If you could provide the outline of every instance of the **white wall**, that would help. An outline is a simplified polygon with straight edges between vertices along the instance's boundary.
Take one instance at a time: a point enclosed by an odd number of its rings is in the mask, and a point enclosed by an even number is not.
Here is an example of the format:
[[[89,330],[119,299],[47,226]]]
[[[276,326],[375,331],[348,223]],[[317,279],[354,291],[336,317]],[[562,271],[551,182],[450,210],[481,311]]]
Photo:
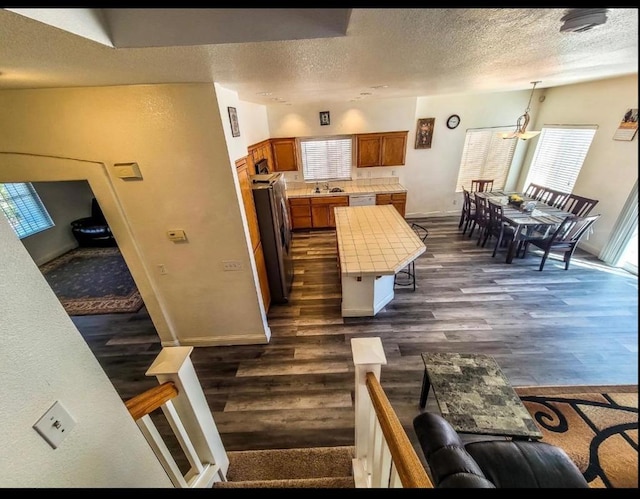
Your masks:
[[[574,85],[551,88],[546,91],[546,98],[535,118],[535,129],[539,130],[544,124],[597,124],[598,128],[574,188],[573,193],[600,200],[591,213],[602,215],[593,227],[594,233],[581,241],[581,247],[597,256],[610,238],[612,229],[638,177],[638,133],[632,141],[621,141],[613,140],[613,136],[625,112],[630,108],[638,108],[638,74],[630,76]],[[529,165],[535,148],[530,148],[525,162]],[[523,170],[520,181],[524,182],[527,171]]]
[[[130,488],[171,487],[171,483],[104,372],[4,217],[0,217],[0,302],[2,306],[2,317],[0,321],[0,371],[2,375],[2,402],[0,406],[0,418],[3,422],[3,430],[0,434],[0,488],[100,488],[113,487]],[[77,423],[57,449],[53,449],[31,427],[55,401],[61,401]]]
[[[268,120],[266,106],[258,104],[251,103],[244,101],[240,101],[238,109],[240,124],[241,134],[245,134],[246,138],[245,142],[247,146],[252,145],[270,138],[270,133],[268,125]]]
[[[54,223],[54,227],[25,238],[21,240],[27,250],[37,265],[42,265],[78,246],[77,242],[72,233],[70,223],[76,219],[91,216],[91,203],[93,195],[88,183],[84,181],[70,181],[68,182],[41,182],[33,183],[33,186]]]
[[[34,90],[0,91],[0,152],[4,151],[102,162],[106,167],[94,179],[98,187],[91,184],[164,343],[187,345],[266,343],[268,334],[265,329],[242,218],[241,204],[235,188],[235,165],[231,164],[214,87],[208,84],[176,84]],[[37,170],[42,177],[42,159],[22,155],[3,162],[0,156],[0,182],[6,171],[27,181],[31,170]],[[139,163],[144,180],[124,180],[114,177],[112,164],[132,161]],[[165,233],[171,229],[184,229],[189,240],[185,243],[172,243]],[[223,260],[238,260],[245,266],[243,271],[223,272]],[[51,169],[51,176],[65,177],[64,167],[56,173]],[[158,264],[164,264],[168,274],[160,276]],[[147,302],[157,298],[157,309]],[[157,325],[166,323],[167,331]],[[13,165],[21,161],[20,169]]]
[[[267,106],[271,137],[298,137],[409,130],[405,166],[357,169],[354,165],[351,178],[398,176],[401,184],[408,189],[407,204],[407,217],[450,214],[459,213],[462,195],[454,192],[466,128],[514,125],[526,106],[531,91],[521,91],[495,94],[457,95],[351,102],[312,106],[285,106],[277,104]],[[435,117],[435,128],[431,149],[414,149],[417,119]],[[513,165],[516,179],[522,160],[522,153],[528,144],[519,141]],[[457,113],[461,118],[461,124],[454,130],[449,130],[445,124],[447,117]],[[319,122],[319,111],[330,111],[331,125],[321,126]],[[295,180],[296,173],[286,173],[287,179]],[[509,183],[515,182],[510,175]],[[532,115],[536,110],[532,104]],[[303,180],[300,173],[298,180]]]

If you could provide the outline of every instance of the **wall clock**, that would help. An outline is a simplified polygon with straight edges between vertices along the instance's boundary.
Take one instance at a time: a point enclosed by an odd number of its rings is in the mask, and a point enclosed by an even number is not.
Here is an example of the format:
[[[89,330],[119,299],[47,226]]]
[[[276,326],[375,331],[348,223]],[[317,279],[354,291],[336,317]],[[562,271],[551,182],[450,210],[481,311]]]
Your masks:
[[[454,129],[459,125],[460,121],[461,121],[459,116],[455,114],[453,114],[448,118],[446,122],[446,126],[450,129]]]

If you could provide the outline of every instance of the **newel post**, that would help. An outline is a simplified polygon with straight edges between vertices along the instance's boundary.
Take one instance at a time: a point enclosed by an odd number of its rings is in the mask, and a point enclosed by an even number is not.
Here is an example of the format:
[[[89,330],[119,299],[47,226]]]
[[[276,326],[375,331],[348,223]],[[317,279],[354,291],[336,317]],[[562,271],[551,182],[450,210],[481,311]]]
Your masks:
[[[218,466],[221,474],[220,479],[225,480],[229,464],[229,460],[224,447],[200,383],[190,358],[193,347],[164,347],[146,373],[147,376],[155,376],[160,384],[169,381],[174,382],[179,392],[178,396],[172,401],[201,461],[207,463]]]
[[[371,371],[378,380],[380,380],[381,365],[387,364],[382,343],[379,337],[371,338],[351,338],[352,353],[355,370],[355,445],[356,459],[366,462],[369,452],[368,446],[369,434],[373,424],[373,410],[366,384],[366,374]]]

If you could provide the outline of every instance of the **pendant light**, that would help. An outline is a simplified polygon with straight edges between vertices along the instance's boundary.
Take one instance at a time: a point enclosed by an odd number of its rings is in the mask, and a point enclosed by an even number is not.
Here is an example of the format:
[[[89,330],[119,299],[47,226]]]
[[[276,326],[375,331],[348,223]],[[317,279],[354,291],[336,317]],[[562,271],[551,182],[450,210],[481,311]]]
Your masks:
[[[527,107],[523,115],[518,118],[515,131],[509,132],[498,132],[499,136],[504,139],[509,139],[518,138],[525,140],[536,136],[542,132],[538,131],[527,131],[526,129],[530,120],[529,110],[534,91],[536,86],[541,81],[534,81],[532,90]]]

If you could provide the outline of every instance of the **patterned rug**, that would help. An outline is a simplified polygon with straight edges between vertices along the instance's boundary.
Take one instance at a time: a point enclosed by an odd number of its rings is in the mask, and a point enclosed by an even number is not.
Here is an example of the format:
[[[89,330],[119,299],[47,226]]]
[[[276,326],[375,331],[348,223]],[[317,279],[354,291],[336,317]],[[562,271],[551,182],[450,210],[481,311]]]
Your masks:
[[[638,397],[637,386],[632,387],[602,387],[596,390],[590,389],[595,387],[583,387],[581,392],[572,393],[581,387],[575,387],[568,393],[567,387],[547,388],[542,387],[514,388],[544,434],[542,440],[565,450],[578,466],[590,486],[594,488],[638,488]]]
[[[40,270],[69,315],[91,315],[121,313],[133,313],[139,311],[144,304],[136,285],[118,248],[77,248],[41,266]]]

